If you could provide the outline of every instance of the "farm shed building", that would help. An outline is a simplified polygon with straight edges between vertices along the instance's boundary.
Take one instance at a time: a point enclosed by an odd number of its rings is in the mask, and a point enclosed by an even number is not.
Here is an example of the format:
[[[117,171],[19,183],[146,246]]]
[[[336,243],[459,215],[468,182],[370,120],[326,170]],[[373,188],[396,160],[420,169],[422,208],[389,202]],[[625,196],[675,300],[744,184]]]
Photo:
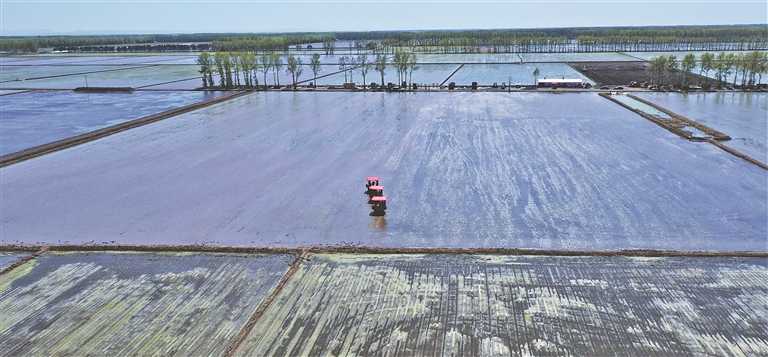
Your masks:
[[[545,79],[537,79],[537,87],[583,87],[583,80],[580,78],[572,78],[564,79],[566,78],[556,79],[549,79],[543,78]]]

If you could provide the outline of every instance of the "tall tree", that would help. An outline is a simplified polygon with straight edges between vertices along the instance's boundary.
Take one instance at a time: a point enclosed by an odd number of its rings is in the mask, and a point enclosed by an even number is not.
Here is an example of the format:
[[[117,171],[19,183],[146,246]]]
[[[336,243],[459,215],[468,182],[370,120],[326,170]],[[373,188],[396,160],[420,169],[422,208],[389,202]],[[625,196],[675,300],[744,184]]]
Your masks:
[[[279,73],[281,69],[282,69],[284,64],[282,60],[281,55],[278,53],[272,53],[271,56],[271,62],[273,70],[273,75],[276,85],[278,86],[280,85],[279,80]]]
[[[730,70],[726,70],[726,56],[727,56],[725,52],[720,52],[717,56],[714,65],[716,72],[715,76],[717,81],[715,86],[719,88],[723,86],[724,79],[724,75]]]
[[[316,53],[314,53],[311,58],[310,67],[313,73],[314,77],[313,81],[314,85],[318,85],[316,81],[318,72],[321,70],[320,54]]]
[[[221,52],[216,52],[214,55],[214,59],[219,77],[219,86],[224,89],[226,86],[225,63],[228,63],[227,57],[228,57],[225,53]]]
[[[259,59],[261,63],[261,65],[260,69],[263,74],[264,82],[264,89],[267,89],[267,73],[271,70],[272,66],[272,57],[269,53],[265,52],[260,55]]]
[[[681,84],[680,82],[681,87],[687,88],[690,84],[690,79],[691,71],[696,65],[696,58],[694,54],[690,53],[684,56],[680,64],[680,66],[682,71],[681,76]]]
[[[247,88],[253,88],[258,85],[258,82],[256,73],[256,69],[258,62],[257,58],[253,52],[239,52],[240,60],[240,65],[243,77],[244,83]]]
[[[210,86],[214,86],[212,79],[212,70],[213,60],[210,54],[206,52],[202,52],[197,59],[197,64],[201,67],[198,72],[202,75],[203,87],[206,88]]]
[[[761,84],[762,82],[762,76],[764,73],[768,73],[768,52],[759,52],[759,57],[758,61],[755,72],[756,70],[758,77],[758,79],[756,83]]]
[[[240,66],[241,66],[239,53],[229,53],[229,62],[230,60],[233,76],[233,81],[232,85],[240,87],[240,75],[239,77]]]
[[[747,78],[748,80],[751,65],[749,55],[749,53],[738,53],[735,60],[735,65],[737,73],[741,71],[741,87],[743,88],[747,86]],[[734,84],[736,80],[736,76],[734,82]]]
[[[669,63],[670,57],[663,55],[658,57],[653,57],[649,62],[649,64],[646,70],[651,76],[651,81],[657,85],[662,86],[666,84],[665,80],[668,75],[670,67]]]
[[[224,83],[224,87],[230,89],[233,87],[232,67],[232,63],[230,60],[230,53],[222,53],[222,60],[224,69],[225,79]]]
[[[343,71],[345,76],[345,83],[348,82],[347,75],[347,69],[348,65],[347,60],[347,56],[341,56],[338,58],[338,62],[339,66],[338,65],[339,70]]]
[[[407,69],[409,56],[408,53],[398,50],[396,50],[392,61],[397,71],[398,75],[398,85],[405,81],[405,77]]]
[[[348,55],[344,57],[346,57],[347,67],[349,71],[350,75],[350,82],[354,82],[353,76],[354,70],[357,66],[357,62],[356,58],[350,55]]]
[[[420,68],[417,64],[417,57],[415,53],[411,53],[408,57],[407,67],[409,74],[409,83],[412,84],[412,77],[413,71],[417,70]]]
[[[674,55],[668,55],[667,58],[666,65],[663,70],[663,74],[667,79],[668,83],[672,84],[671,79],[671,75],[676,71],[679,66],[679,61],[678,61],[676,56]]]
[[[303,65],[301,57],[297,58],[292,55],[288,55],[286,72],[291,75],[293,85],[293,89],[296,90],[299,76],[303,73]]]
[[[375,66],[375,70],[380,73],[381,77],[381,84],[383,87],[384,83],[384,80],[385,72],[387,65],[387,58],[385,54],[379,53],[376,55]]]
[[[335,50],[335,37],[327,36],[322,38],[322,46],[326,55],[333,55]]]
[[[359,66],[358,69],[360,72],[363,78],[363,90],[365,90],[366,82],[366,76],[372,65],[368,60],[366,52],[362,54],[357,57],[357,62]]]
[[[728,76],[732,73],[731,71],[733,68],[736,59],[736,55],[733,53],[728,53],[727,55],[726,53],[723,63],[723,70],[724,80],[727,84],[728,78]],[[735,78],[734,80],[734,85],[735,83]]]
[[[701,76],[703,72],[707,84],[709,82],[708,77],[708,72],[713,69],[715,56],[714,54],[709,52],[706,52],[702,54],[700,58],[701,62],[701,67],[700,76]]]

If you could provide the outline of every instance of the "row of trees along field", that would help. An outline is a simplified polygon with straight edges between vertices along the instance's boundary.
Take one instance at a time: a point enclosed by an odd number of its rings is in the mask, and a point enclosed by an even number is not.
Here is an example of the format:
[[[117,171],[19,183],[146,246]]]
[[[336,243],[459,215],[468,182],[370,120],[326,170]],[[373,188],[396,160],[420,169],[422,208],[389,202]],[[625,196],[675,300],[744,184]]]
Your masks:
[[[286,51],[292,46],[320,43],[326,54],[333,54],[335,40],[360,41],[349,47],[348,52],[354,47],[371,49],[375,48],[391,54],[407,46],[410,51],[446,53],[462,53],[482,51],[495,52],[603,52],[626,51],[722,51],[763,50],[768,48],[768,27],[761,25],[736,25],[732,26],[625,27],[589,28],[517,29],[429,31],[388,31],[278,34],[200,34],[166,35],[8,37],[0,38],[0,51],[11,52],[36,52],[40,48],[74,48],[86,46],[120,46],[157,43],[171,43],[212,42],[213,50],[222,52],[243,51]]]
[[[170,43],[188,43],[211,42],[225,35],[221,34],[182,34],[178,35],[118,35],[96,36],[46,36],[24,37],[4,37],[0,38],[0,51],[11,52],[23,52],[32,53],[36,52],[41,48],[62,48],[75,49],[85,46],[108,46],[123,47],[141,44]]]
[[[304,72],[304,64],[302,58],[287,54],[286,61],[283,61],[283,55],[278,52],[217,52],[213,54],[202,52],[197,59],[204,88],[214,87],[231,89],[236,88],[254,89],[267,87],[267,78],[270,73],[273,85],[279,86],[279,72],[284,69],[286,74],[290,75],[294,90],[300,81],[300,77]],[[338,69],[344,73],[345,82],[353,80],[353,72],[359,72],[363,78],[363,88],[366,88],[366,78],[371,69],[379,73],[382,85],[385,80],[385,71],[391,66],[398,73],[398,83],[411,82],[413,71],[418,70],[416,54],[397,51],[391,59],[385,53],[377,53],[370,57],[365,52],[355,57],[350,55],[339,56]],[[318,73],[322,70],[321,55],[314,52],[308,65],[313,75],[313,83],[317,80]],[[214,80],[214,74],[218,74],[218,86]],[[263,82],[259,83],[259,76],[263,77]]]
[[[82,46],[60,47],[54,47],[53,52],[69,52],[92,53],[137,53],[148,52],[152,53],[167,52],[189,52],[212,51],[213,47],[211,44],[199,43],[182,44],[174,43],[168,44],[143,44],[135,45],[113,46]]]
[[[711,86],[708,76],[710,71],[715,71],[715,87],[721,88],[728,83],[732,83],[742,88],[752,88],[762,81],[762,74],[768,74],[768,52],[754,51],[752,52],[730,53],[721,52],[717,55],[709,52],[703,53],[698,63],[694,54],[686,54],[679,62],[675,55],[664,55],[652,58],[646,70],[652,79],[651,83],[659,85],[677,85],[681,87],[690,85],[690,74],[698,65],[699,75],[705,79],[697,85],[707,87]],[[671,83],[671,73],[680,69],[679,83]],[[733,73],[733,80],[729,82],[728,78]]]

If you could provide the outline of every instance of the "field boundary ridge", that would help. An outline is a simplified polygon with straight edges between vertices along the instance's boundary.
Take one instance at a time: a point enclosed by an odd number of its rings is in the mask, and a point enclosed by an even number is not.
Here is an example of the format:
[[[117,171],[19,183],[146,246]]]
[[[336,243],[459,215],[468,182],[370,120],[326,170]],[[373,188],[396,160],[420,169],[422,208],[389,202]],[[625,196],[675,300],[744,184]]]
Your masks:
[[[571,250],[520,248],[419,248],[397,247],[344,246],[304,246],[288,247],[266,246],[220,246],[196,244],[190,245],[134,245],[112,244],[61,244],[51,245],[29,244],[0,244],[0,252],[53,252],[92,251],[151,252],[186,252],[219,253],[266,254],[293,254],[297,256],[304,254],[320,254],[331,253],[354,254],[466,254],[499,255],[564,256],[617,256],[640,257],[761,257],[768,258],[768,251],[708,251],[704,250],[694,251],[642,249],[590,250]]]

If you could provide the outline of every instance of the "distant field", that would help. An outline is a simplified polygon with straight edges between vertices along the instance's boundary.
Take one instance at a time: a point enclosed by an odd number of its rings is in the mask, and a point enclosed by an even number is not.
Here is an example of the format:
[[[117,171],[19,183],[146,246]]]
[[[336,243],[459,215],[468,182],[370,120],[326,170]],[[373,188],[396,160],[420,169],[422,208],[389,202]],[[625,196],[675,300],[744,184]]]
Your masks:
[[[3,97],[3,116],[0,122],[0,154],[4,155],[88,132],[141,117],[216,97],[225,92],[136,92],[128,94],[104,93],[76,93],[69,91],[32,91]]]

